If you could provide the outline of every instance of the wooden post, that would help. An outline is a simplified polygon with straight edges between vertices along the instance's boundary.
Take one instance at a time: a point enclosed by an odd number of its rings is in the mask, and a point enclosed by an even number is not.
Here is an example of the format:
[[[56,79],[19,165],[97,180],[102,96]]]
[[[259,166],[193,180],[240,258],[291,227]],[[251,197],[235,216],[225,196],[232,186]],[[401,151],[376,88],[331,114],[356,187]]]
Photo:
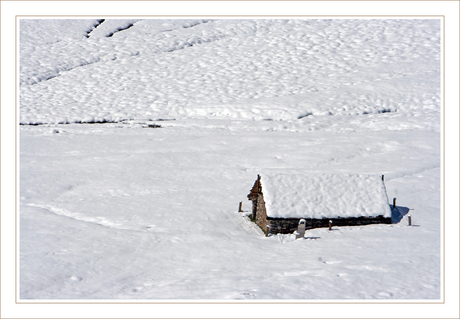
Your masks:
[[[408,215],[408,226],[411,226],[412,224],[411,219],[411,215]]]
[[[396,205],[396,198],[393,198],[393,209],[395,209]]]
[[[239,203],[239,208],[238,212],[242,212],[242,202]]]
[[[333,230],[332,229],[332,222],[333,221],[329,220],[329,231]]]

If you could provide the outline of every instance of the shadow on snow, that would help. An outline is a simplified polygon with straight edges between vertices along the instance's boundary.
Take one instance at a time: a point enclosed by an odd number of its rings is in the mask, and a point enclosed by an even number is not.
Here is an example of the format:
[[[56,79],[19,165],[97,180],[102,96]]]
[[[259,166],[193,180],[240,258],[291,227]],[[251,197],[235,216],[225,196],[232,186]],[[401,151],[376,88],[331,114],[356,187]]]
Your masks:
[[[392,224],[396,224],[400,222],[409,211],[410,209],[407,207],[397,206],[394,208],[391,207],[392,214],[391,218]]]

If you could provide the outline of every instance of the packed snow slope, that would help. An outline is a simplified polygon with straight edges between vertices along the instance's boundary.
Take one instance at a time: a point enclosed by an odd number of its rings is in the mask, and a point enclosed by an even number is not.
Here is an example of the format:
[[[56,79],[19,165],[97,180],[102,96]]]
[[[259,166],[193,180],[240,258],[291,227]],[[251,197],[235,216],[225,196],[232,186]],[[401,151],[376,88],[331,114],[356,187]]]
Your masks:
[[[227,118],[289,120],[314,115],[354,115],[399,112],[411,117],[439,112],[440,98],[440,24],[439,20],[378,20],[372,19],[354,20],[342,19],[320,20],[229,20],[212,21],[202,20],[184,20],[70,21],[66,29],[61,26],[66,20],[20,20],[20,89],[21,111],[20,120],[21,124],[119,121],[125,119],[192,118],[223,117]]]
[[[106,19],[58,20],[20,19],[19,120],[20,124],[19,299],[200,300],[361,300],[365,299],[436,300],[442,298],[441,237],[441,160],[440,19],[334,19],[172,20]],[[397,209],[392,215],[393,224],[308,230],[302,240],[288,235],[265,237],[245,216],[252,210],[247,195],[259,173],[385,175],[385,186],[389,199],[397,198]],[[237,213],[240,200],[245,212]],[[409,214],[413,225],[407,227]]]

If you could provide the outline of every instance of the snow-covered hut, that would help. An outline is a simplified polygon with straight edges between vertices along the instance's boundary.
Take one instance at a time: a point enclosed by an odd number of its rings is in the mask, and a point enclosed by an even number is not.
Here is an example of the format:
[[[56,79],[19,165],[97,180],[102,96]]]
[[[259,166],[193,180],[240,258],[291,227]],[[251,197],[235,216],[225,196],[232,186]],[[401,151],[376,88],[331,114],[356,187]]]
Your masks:
[[[317,174],[290,174],[274,173],[259,175],[248,197],[253,202],[252,216],[254,220],[267,235],[279,233],[291,233],[297,230],[300,219],[306,219],[306,229],[322,227],[328,227],[331,220],[333,226],[345,226],[375,224],[391,224],[391,211],[384,183],[381,176],[363,175]]]

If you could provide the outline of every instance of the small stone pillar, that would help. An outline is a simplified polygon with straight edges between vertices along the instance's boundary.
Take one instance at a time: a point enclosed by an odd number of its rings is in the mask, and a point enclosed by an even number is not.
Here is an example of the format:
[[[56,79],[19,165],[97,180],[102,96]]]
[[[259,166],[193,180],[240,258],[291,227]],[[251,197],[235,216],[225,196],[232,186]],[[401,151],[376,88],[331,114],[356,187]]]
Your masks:
[[[300,219],[298,226],[298,228],[296,234],[296,239],[301,238],[303,238],[305,234],[306,224],[306,223],[305,219]]]

